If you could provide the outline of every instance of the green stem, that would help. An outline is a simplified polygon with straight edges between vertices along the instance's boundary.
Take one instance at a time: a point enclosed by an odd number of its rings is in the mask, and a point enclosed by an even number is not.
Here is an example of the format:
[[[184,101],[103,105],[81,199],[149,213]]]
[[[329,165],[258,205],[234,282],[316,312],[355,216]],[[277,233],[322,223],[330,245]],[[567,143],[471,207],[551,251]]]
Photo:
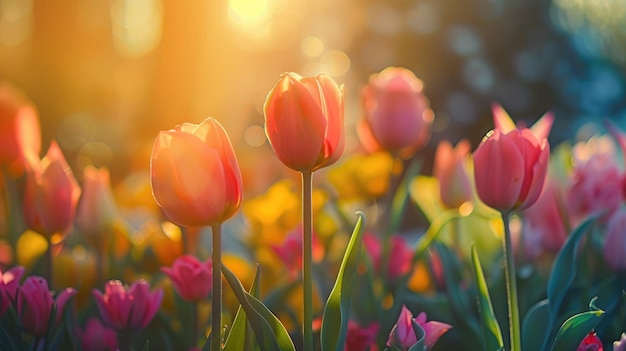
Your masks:
[[[221,313],[222,291],[222,280],[221,251],[221,223],[212,226],[212,265],[213,269],[212,280],[212,328],[211,351],[221,351]]]
[[[191,308],[190,314],[191,342],[191,347],[189,348],[195,348],[197,344],[198,338],[198,302],[194,302],[190,304]]]
[[[53,253],[53,249],[51,239],[49,236],[46,236],[47,245],[47,249],[44,255],[44,277],[47,281],[50,290],[54,290],[53,285],[53,261],[52,257]]]
[[[131,334],[130,327],[128,324],[123,330],[119,331],[118,330],[118,335],[120,350],[123,351],[130,351],[132,350],[131,341]]]
[[[302,172],[303,229],[303,264],[302,268],[303,284],[303,329],[304,351],[313,351],[314,347],[312,325],[313,319],[312,302],[313,304],[312,293],[312,203],[312,172]]]
[[[503,243],[504,247],[505,265],[505,275],[507,291],[507,298],[509,313],[509,319],[511,351],[521,351],[521,335],[520,330],[518,298],[517,294],[514,256],[513,252],[511,236],[509,225],[509,217],[510,213],[502,211],[501,214],[504,226],[504,239]]]

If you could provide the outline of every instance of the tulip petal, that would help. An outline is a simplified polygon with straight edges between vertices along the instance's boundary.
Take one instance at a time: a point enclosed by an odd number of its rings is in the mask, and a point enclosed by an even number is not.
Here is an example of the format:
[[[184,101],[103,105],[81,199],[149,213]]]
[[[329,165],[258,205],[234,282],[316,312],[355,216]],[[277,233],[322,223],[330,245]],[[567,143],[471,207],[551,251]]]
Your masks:
[[[509,115],[506,111],[501,105],[497,104],[492,104],[492,111],[494,122],[495,129],[499,130],[503,133],[506,134],[516,129],[516,125],[515,124]]]
[[[550,132],[553,124],[554,118],[554,114],[550,112],[546,112],[540,119],[531,126],[530,131],[535,135],[536,139],[540,141],[548,138]]]

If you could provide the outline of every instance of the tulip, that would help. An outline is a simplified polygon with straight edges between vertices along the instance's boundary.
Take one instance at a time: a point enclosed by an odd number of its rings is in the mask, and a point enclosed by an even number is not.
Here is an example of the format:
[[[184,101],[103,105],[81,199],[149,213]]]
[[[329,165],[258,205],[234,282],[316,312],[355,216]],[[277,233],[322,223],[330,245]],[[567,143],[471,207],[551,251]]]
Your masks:
[[[7,167],[10,172],[15,175],[21,174],[25,169],[27,158],[33,155],[38,155],[41,149],[41,136],[39,120],[37,113],[32,103],[27,100],[20,91],[5,82],[0,82],[0,166]]]
[[[457,208],[465,202],[471,200],[472,195],[472,191],[468,174],[465,167],[465,163],[470,151],[470,143],[466,140],[461,140],[454,149],[448,140],[442,140],[439,144],[436,150],[433,171],[434,176],[439,180],[440,186],[440,193],[442,201],[448,208]]]
[[[433,112],[429,107],[429,103],[423,92],[423,83],[408,69],[397,67],[389,67],[371,76],[368,84],[362,89],[362,94],[365,117],[359,126],[359,135],[366,149],[373,151],[382,149],[395,153],[401,150],[417,150],[427,142],[430,136],[430,128],[433,118]]]
[[[24,268],[20,266],[16,266],[12,268],[3,272],[0,269],[0,317],[8,310],[9,306],[13,306],[17,299],[17,295],[19,287],[19,282],[24,273]]]
[[[175,289],[184,301],[196,302],[207,298],[211,292],[212,270],[212,265],[210,260],[201,263],[195,256],[185,255],[176,260],[171,268],[167,267],[160,268],[164,273],[170,277]]]
[[[377,350],[376,345],[376,338],[381,325],[377,322],[373,322],[367,326],[361,326],[349,319],[348,323],[344,351],[357,351],[368,350],[372,351]]]
[[[203,226],[221,223],[232,216],[240,206],[242,199],[242,182],[239,167],[229,139],[225,131],[218,121],[212,118],[207,118],[200,125],[185,123],[172,130],[160,132],[153,147],[151,161],[151,178],[154,198],[171,221],[181,226]]]
[[[329,76],[322,74],[315,77],[302,77],[294,73],[284,73],[268,95],[264,105],[265,121],[265,130],[270,143],[279,160],[289,168],[302,172],[311,172],[330,165],[337,161],[343,152],[344,148],[344,99],[343,86],[339,87]]]
[[[83,350],[98,351],[113,351],[118,350],[118,341],[116,331],[103,325],[98,318],[90,318],[86,323],[84,329],[81,334],[81,344]]]
[[[76,217],[76,224],[80,234],[94,246],[97,247],[102,245],[101,240],[104,234],[108,236],[113,229],[113,225],[117,215],[117,208],[114,196],[111,187],[109,173],[106,168],[97,169],[92,166],[88,166],[84,169],[83,178],[82,195],[78,205]]]
[[[615,271],[626,271],[626,238],[624,235],[624,228],[626,228],[626,208],[622,207],[612,213],[608,219],[606,230],[606,240],[604,246],[604,258],[609,267]]]
[[[622,333],[619,341],[614,341],[613,346],[613,351],[626,351],[626,333]]]
[[[404,239],[396,235],[391,237],[391,252],[393,253],[389,258],[387,270],[384,275],[386,277],[390,280],[393,280],[407,274],[411,268],[411,262],[413,255],[413,249],[408,245]],[[381,274],[382,264],[382,245],[379,239],[375,235],[367,233],[364,237],[363,243],[366,251],[369,255],[371,257],[374,268]]]
[[[529,129],[516,129],[506,134],[496,128],[487,134],[473,155],[474,161],[474,169],[477,193],[482,201],[489,206],[500,211],[508,211],[527,208],[535,202],[541,193],[546,175],[550,150],[549,145],[546,139],[538,140]]]
[[[577,348],[576,351],[603,351],[603,345],[600,339],[598,338],[596,333],[592,331],[583,339]]]
[[[424,340],[424,344],[429,351],[443,334],[452,327],[445,323],[434,321],[427,321],[427,317],[426,313],[422,312],[414,319],[409,309],[403,305],[397,322],[392,329],[387,342],[387,346],[391,347],[393,345],[402,350],[408,350],[412,346],[419,341],[413,328],[413,321],[423,328],[425,333]]]
[[[60,293],[53,299],[52,295],[49,290],[46,280],[38,276],[29,276],[20,287],[18,297],[18,314],[21,319],[21,325],[25,331],[39,337],[45,336],[48,329],[59,323],[59,322],[69,299],[76,294],[76,290],[71,288],[67,288]],[[54,325],[48,324],[51,319],[51,314],[56,304],[56,315],[54,319]]]
[[[27,225],[33,230],[49,238],[53,234],[57,233],[64,234],[71,226],[74,219],[77,204],[80,194],[80,188],[57,143],[53,141],[50,146],[46,155],[41,161],[32,161],[27,172],[27,178],[25,190],[23,211]]]
[[[158,289],[151,293],[149,284],[143,280],[136,281],[128,288],[122,284],[120,280],[110,280],[105,285],[104,294],[97,290],[92,291],[94,297],[101,317],[105,325],[119,331],[137,330],[145,328],[152,320],[158,311],[163,297],[163,289]]]

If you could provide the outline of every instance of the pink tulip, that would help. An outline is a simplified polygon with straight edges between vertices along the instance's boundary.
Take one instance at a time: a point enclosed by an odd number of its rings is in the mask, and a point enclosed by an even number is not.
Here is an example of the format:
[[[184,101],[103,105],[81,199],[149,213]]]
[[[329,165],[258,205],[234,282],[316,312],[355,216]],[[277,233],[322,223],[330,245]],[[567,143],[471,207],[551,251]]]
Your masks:
[[[292,278],[296,278],[301,273],[302,265],[302,245],[303,240],[302,235],[302,227],[300,226],[288,234],[282,244],[278,245],[272,245],[270,246],[288,270]],[[324,257],[323,246],[319,241],[316,234],[312,233],[312,257],[314,261],[319,261]]]
[[[543,192],[535,203],[523,211],[524,220],[523,231],[524,250],[527,259],[531,260],[537,258],[542,252],[546,251],[552,254],[556,254],[561,248],[565,241],[568,233],[562,200],[557,185],[553,182],[548,181],[546,187]]]
[[[23,210],[27,225],[33,230],[48,237],[56,233],[63,234],[68,231],[73,222],[80,193],[80,188],[57,143],[53,141],[50,146],[46,155],[41,161],[33,160],[27,170],[27,178],[24,197]]]
[[[322,74],[315,77],[302,77],[294,73],[284,73],[268,95],[264,105],[265,121],[265,128],[268,139],[275,153],[281,162],[291,169],[302,172],[311,172],[335,163],[343,153],[345,141],[344,130],[344,99],[343,86],[339,88],[329,76]]]
[[[411,262],[413,255],[413,250],[409,247],[404,239],[396,235],[391,237],[391,254],[389,258],[388,269],[385,276],[390,280],[396,279],[408,273],[411,268]],[[382,245],[379,239],[373,234],[367,233],[364,237],[363,243],[366,251],[371,257],[374,268],[380,273],[382,262]]]
[[[175,289],[184,301],[194,302],[206,299],[211,291],[212,273],[212,265],[210,260],[201,263],[196,257],[190,255],[185,255],[175,260],[172,267],[162,267],[161,270],[170,277]]]
[[[604,258],[609,267],[615,271],[626,271],[626,237],[624,234],[624,228],[626,228],[626,208],[622,207],[612,213],[608,219],[606,227],[606,240],[604,246]]]
[[[344,351],[358,351],[367,350],[374,351],[378,349],[376,345],[376,338],[381,325],[377,322],[374,322],[366,326],[361,326],[349,319],[347,330],[346,341]]]
[[[425,333],[424,346],[425,344],[427,350],[430,350],[433,346],[444,333],[452,327],[445,323],[434,321],[427,321],[427,315],[423,312],[419,314],[417,318],[413,319],[413,315],[407,307],[403,305],[397,323],[392,329],[387,342],[387,346],[391,347],[392,344],[397,347],[405,351],[415,344],[418,340],[412,325],[413,320],[423,328]]]
[[[220,223],[234,215],[242,202],[242,182],[239,166],[227,134],[218,121],[212,118],[208,118],[198,125],[187,123],[178,126],[172,130],[160,132],[153,147],[151,161],[151,178],[153,194],[156,201],[171,221],[182,226],[205,226]]]
[[[14,306],[15,302],[16,302],[18,297],[17,295],[19,287],[19,282],[22,277],[24,273],[24,268],[20,266],[16,266],[12,268],[3,272],[0,269],[0,316],[2,316],[10,306]]]
[[[397,67],[389,67],[371,76],[368,83],[363,89],[362,94],[365,113],[365,118],[359,126],[359,134],[366,149],[372,151],[383,149],[394,153],[404,149],[416,150],[426,143],[430,136],[430,125],[433,119],[433,114],[428,101],[423,92],[423,83],[409,69]]]
[[[626,333],[622,333],[619,341],[614,341],[613,346],[613,351],[626,351]]]
[[[98,351],[113,351],[118,350],[118,343],[117,334],[115,330],[109,328],[102,324],[98,318],[91,318],[86,322],[85,327],[80,336],[81,344],[83,350]]]
[[[0,166],[7,167],[9,171],[15,175],[21,174],[25,169],[27,157],[37,156],[41,149],[41,136],[39,120],[37,113],[33,105],[24,97],[22,93],[12,86],[5,82],[0,82]]]
[[[594,332],[590,332],[581,342],[578,346],[576,351],[603,351],[603,345],[601,341],[597,336],[598,335]]]
[[[123,285],[121,281],[117,280],[111,280],[106,283],[105,287],[104,294],[97,290],[93,290],[93,295],[96,301],[100,316],[106,325],[118,331],[143,329],[152,321],[159,309],[163,296],[163,289],[158,289],[151,294],[149,284],[143,280],[136,281],[128,288]]]
[[[440,192],[442,201],[448,208],[457,208],[465,202],[471,200],[472,194],[472,190],[468,174],[465,165],[466,160],[469,155],[470,149],[470,143],[466,140],[460,141],[454,149],[448,140],[442,140],[436,149],[433,173],[440,183]]]
[[[109,173],[106,168],[97,169],[92,166],[88,166],[84,169],[83,178],[82,194],[78,205],[76,217],[76,226],[81,235],[93,245],[99,245],[101,237],[111,233],[117,214],[117,208],[110,182]]]
[[[552,115],[546,113],[531,129],[525,128],[516,128],[508,116],[501,113],[494,113],[494,119],[496,128],[487,134],[473,155],[474,161],[474,170],[477,193],[482,201],[489,206],[500,211],[508,211],[527,208],[535,202],[541,193],[547,172],[550,149],[546,137],[552,123]]]
[[[54,327],[48,325],[54,305],[56,305],[56,316],[54,320],[54,325],[58,324],[68,301],[76,293],[75,289],[67,288],[60,293],[53,299],[52,295],[48,289],[48,284],[44,278],[37,276],[31,276],[26,278],[19,290],[18,299],[18,314],[21,319],[21,325],[25,331],[36,336],[45,336],[48,329]]]

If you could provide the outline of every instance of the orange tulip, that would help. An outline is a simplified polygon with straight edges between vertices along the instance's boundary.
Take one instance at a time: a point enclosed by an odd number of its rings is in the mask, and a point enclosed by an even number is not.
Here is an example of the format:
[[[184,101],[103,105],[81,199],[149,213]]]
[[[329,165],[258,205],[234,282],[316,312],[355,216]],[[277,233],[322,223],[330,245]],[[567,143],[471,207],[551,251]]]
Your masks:
[[[27,178],[24,199],[24,214],[27,225],[33,230],[48,237],[56,233],[64,234],[69,229],[73,222],[80,193],[77,182],[57,143],[53,141],[50,146],[45,157],[41,160],[32,160],[27,171]]]
[[[207,118],[200,125],[185,123],[172,130],[160,132],[153,147],[151,161],[151,179],[154,198],[171,221],[181,226],[202,226],[218,224],[231,217],[238,209],[242,200],[242,182],[239,166],[227,134],[218,121],[212,118]]]
[[[440,183],[440,192],[442,201],[448,208],[456,208],[465,202],[471,200],[472,191],[468,174],[465,165],[466,158],[469,156],[470,146],[469,142],[465,140],[460,141],[454,149],[448,140],[443,140],[438,145],[436,150],[433,173],[438,179]]]
[[[294,73],[284,73],[268,95],[264,105],[266,133],[276,155],[287,167],[302,172],[311,172],[330,165],[337,161],[343,152],[345,143],[344,128],[344,99],[343,86],[339,87],[329,76],[323,74],[313,77],[302,77]]]
[[[389,67],[371,76],[368,83],[363,89],[362,94],[365,117],[358,126],[359,136],[365,148],[369,151],[385,150],[392,152],[412,153],[425,144],[430,136],[430,128],[433,118],[433,113],[429,106],[429,102],[423,93],[423,83],[409,69],[398,67]]]
[[[4,82],[0,82],[0,166],[6,166],[13,174],[20,175],[25,169],[27,155],[39,155],[41,148],[41,135],[39,121],[37,113],[33,105],[23,96],[21,92]]]

